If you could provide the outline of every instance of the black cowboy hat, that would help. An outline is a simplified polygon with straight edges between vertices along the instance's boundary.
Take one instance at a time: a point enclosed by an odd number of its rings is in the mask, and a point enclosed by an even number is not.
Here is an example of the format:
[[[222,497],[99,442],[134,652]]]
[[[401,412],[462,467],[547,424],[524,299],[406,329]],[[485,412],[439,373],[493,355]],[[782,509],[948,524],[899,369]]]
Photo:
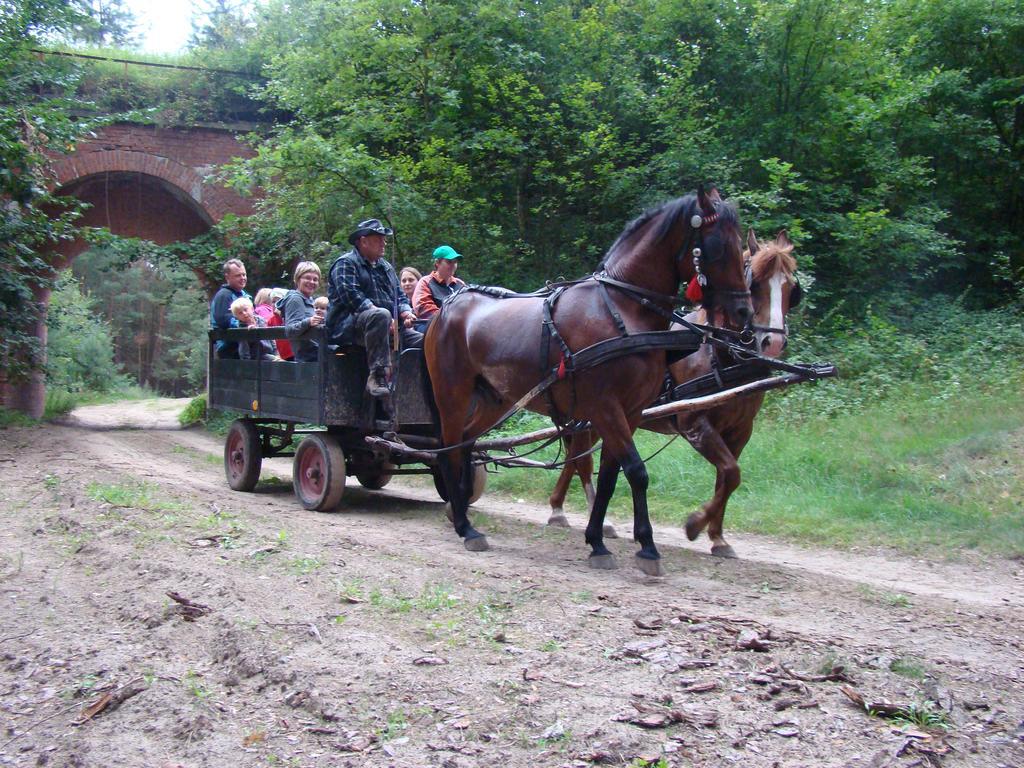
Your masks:
[[[383,225],[379,219],[374,218],[362,221],[357,225],[357,229],[349,236],[348,241],[353,246],[359,238],[367,235],[378,234],[385,236],[393,235],[393,230]]]

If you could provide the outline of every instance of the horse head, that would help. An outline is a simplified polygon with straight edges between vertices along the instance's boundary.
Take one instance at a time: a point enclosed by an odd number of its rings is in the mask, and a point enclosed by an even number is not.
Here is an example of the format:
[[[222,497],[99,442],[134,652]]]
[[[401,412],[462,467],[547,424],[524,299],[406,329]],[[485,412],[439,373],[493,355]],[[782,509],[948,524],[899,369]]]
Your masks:
[[[789,311],[800,303],[802,290],[795,274],[797,265],[792,253],[794,246],[785,230],[779,232],[775,240],[760,244],[751,229],[747,235],[747,255],[750,265],[750,287],[754,310],[753,324],[757,352],[772,357],[779,357],[787,343],[788,328],[785,318]]]
[[[685,225],[690,229],[681,252],[678,267],[680,280],[691,280],[686,292],[689,298],[700,302],[710,317],[724,315],[725,324],[734,329],[745,329],[754,313],[747,282],[739,223],[735,208],[723,200],[715,187],[707,191],[699,187]]]

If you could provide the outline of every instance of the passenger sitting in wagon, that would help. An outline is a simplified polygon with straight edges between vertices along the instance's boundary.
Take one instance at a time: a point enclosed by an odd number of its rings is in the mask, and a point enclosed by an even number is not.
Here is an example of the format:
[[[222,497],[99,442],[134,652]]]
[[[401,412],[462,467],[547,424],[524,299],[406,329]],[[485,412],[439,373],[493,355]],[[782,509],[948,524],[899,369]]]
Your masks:
[[[292,341],[295,362],[315,362],[318,358],[318,343],[313,340],[301,338],[310,328],[324,325],[324,316],[315,312],[313,295],[319,287],[321,276],[320,267],[313,262],[305,261],[297,265],[293,276],[296,290],[292,290],[277,304],[283,316],[285,326]]]
[[[424,326],[438,312],[443,301],[465,283],[455,275],[461,255],[448,245],[442,245],[433,250],[434,270],[419,280],[413,294],[413,304],[418,320],[417,327]]]
[[[251,300],[246,297],[241,297],[232,302],[230,306],[230,311],[240,327],[253,329],[266,327],[266,322],[260,315],[256,314]],[[237,346],[239,359],[249,359],[275,361],[279,360],[273,340],[257,340],[239,342]]]
[[[287,290],[283,288],[264,288],[257,292],[254,302],[254,312],[265,320],[267,327],[279,327],[284,325],[281,313],[275,305],[287,294]],[[276,339],[275,343],[279,357],[283,360],[290,361],[293,355],[290,344],[286,339]]]
[[[342,345],[357,344],[366,348],[369,371],[367,390],[372,397],[383,397],[389,394],[388,384],[391,374],[390,330],[395,326],[396,312],[401,342],[404,347],[422,346],[422,334],[412,329],[415,317],[408,299],[402,291],[393,267],[383,258],[386,247],[386,237],[394,233],[375,218],[360,223],[348,239],[353,248],[335,260],[329,271],[327,328],[331,343]]]
[[[247,283],[247,273],[244,265],[239,259],[233,258],[226,261],[223,266],[224,283],[216,293],[211,301],[210,308],[210,329],[226,329],[237,327],[237,321],[233,318],[230,308],[232,302],[237,299],[250,296],[244,290]],[[237,344],[218,339],[215,343],[215,355],[219,358],[238,358]]]

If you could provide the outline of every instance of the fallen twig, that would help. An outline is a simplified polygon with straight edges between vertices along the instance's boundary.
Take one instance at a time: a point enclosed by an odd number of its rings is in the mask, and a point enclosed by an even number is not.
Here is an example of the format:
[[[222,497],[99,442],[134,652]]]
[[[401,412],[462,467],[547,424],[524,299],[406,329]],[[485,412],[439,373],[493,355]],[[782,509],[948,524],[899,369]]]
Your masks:
[[[842,682],[853,683],[854,681],[847,675],[843,666],[839,665],[833,666],[828,674],[814,675],[795,672],[780,662],[778,666],[788,677],[805,682]]]
[[[173,591],[169,591],[165,594],[181,606],[180,610],[184,621],[192,621],[213,611],[213,609],[207,605],[196,603],[189,599]]]
[[[35,633],[38,630],[34,629],[27,632],[21,634],[9,636],[4,637],[0,638],[0,643],[12,640],[18,639],[29,636]]]
[[[81,725],[102,712],[107,711],[112,711],[129,699],[148,689],[149,686],[145,683],[143,678],[139,677],[132,680],[111,692],[106,693],[91,705],[83,709],[81,719],[75,723]]]

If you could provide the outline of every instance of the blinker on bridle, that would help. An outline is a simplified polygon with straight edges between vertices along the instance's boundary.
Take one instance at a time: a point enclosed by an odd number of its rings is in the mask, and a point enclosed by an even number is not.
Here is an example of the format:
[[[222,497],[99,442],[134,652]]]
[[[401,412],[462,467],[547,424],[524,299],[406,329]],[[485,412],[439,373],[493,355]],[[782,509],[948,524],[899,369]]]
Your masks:
[[[686,298],[693,303],[699,303],[703,301],[703,290],[709,283],[701,268],[701,262],[702,250],[700,246],[702,242],[701,230],[704,225],[714,223],[719,217],[719,213],[716,211],[705,216],[696,213],[691,216],[690,223],[696,243],[690,252],[692,254],[695,273],[685,291]],[[691,238],[687,237],[677,259],[681,261],[685,257]]]

